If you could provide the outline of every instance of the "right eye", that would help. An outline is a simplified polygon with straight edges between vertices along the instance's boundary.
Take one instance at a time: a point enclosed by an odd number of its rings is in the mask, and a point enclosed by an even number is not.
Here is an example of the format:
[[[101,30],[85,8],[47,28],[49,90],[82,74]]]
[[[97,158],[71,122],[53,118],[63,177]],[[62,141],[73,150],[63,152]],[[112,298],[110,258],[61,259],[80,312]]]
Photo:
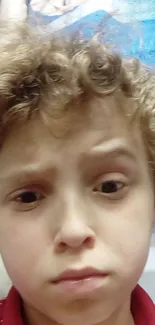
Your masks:
[[[37,191],[30,190],[26,190],[16,195],[13,199],[13,203],[14,203],[16,208],[20,210],[24,210],[26,211],[31,210],[37,207],[40,202],[44,197],[43,194]]]
[[[40,198],[41,200],[41,195],[39,193],[31,191],[27,191],[22,193],[16,197],[16,201],[24,204],[30,204],[39,200]]]

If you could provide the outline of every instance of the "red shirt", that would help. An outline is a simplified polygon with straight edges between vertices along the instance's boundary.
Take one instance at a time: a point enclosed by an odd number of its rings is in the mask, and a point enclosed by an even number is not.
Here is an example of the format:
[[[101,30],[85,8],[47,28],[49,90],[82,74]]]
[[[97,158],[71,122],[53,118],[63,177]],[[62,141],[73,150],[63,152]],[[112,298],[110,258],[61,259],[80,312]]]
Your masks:
[[[139,286],[137,286],[133,292],[132,295],[131,304],[131,308],[135,322],[136,325],[155,325],[155,306],[153,302],[146,292]],[[23,319],[22,316],[22,299],[21,299],[19,294],[14,287],[10,290],[10,291],[7,298],[3,300],[0,301],[0,324],[7,325],[24,325]]]

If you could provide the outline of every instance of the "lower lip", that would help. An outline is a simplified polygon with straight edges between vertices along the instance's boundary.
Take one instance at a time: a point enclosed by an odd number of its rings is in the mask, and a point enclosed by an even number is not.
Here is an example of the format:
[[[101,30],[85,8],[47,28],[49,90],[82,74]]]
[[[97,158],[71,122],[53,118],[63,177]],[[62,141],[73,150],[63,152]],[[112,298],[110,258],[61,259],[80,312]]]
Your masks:
[[[83,279],[73,280],[64,280],[54,283],[55,288],[62,293],[79,294],[87,294],[91,293],[91,292],[101,288],[103,286],[103,282],[105,278],[107,278],[108,275],[98,275],[100,276],[96,276],[88,277]]]

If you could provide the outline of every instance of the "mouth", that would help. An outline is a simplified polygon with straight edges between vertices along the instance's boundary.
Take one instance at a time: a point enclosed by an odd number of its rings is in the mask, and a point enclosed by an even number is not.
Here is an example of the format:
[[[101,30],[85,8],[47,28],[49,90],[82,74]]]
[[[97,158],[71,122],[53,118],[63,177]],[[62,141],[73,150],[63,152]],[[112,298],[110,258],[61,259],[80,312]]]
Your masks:
[[[86,294],[98,289],[103,285],[103,280],[108,277],[108,273],[99,271],[99,270],[92,268],[84,268],[86,269],[76,270],[67,270],[59,275],[59,276],[52,280],[52,284],[56,287],[55,288],[63,293]]]

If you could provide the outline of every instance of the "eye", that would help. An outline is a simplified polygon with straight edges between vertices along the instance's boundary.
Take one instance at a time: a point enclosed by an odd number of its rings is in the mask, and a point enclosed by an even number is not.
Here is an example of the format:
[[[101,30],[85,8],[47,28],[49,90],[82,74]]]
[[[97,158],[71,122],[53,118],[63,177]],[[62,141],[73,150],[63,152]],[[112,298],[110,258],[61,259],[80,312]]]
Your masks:
[[[36,192],[31,191],[27,191],[25,192],[24,192],[20,194],[16,197],[16,201],[24,204],[30,204],[39,200],[40,198],[41,200],[41,194]]]
[[[124,184],[122,182],[111,180],[107,181],[106,181],[102,183],[101,183],[94,188],[94,192],[101,192],[107,194],[114,193],[118,191],[123,188]]]
[[[15,209],[24,211],[28,211],[33,209],[37,207],[42,199],[44,198],[44,195],[40,192],[39,191],[27,190],[26,192],[26,190],[22,192],[15,196],[12,200],[13,206],[14,204]]]

